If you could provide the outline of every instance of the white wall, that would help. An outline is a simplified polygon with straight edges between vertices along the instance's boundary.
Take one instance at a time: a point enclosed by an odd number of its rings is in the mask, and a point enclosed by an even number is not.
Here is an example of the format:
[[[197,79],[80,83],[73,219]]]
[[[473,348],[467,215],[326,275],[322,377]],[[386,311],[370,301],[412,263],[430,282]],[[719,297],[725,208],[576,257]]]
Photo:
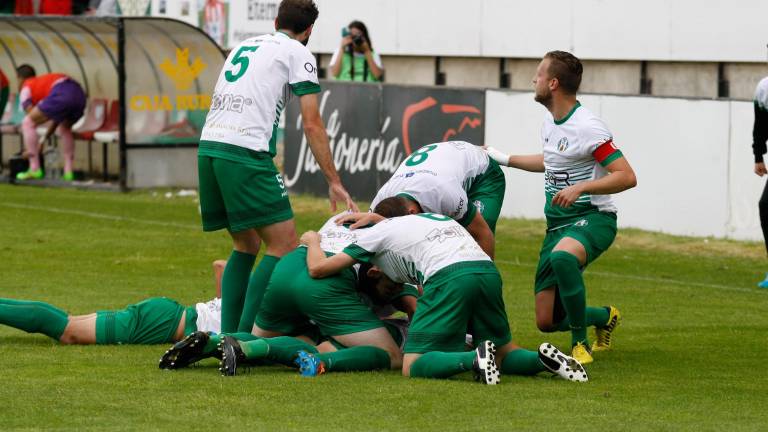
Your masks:
[[[316,0],[321,13],[309,46],[315,52],[329,53],[336,49],[340,40],[340,28],[353,19],[363,20],[368,27],[376,48],[381,54],[398,55],[521,57],[537,58],[552,49],[570,50],[583,59],[636,60],[764,62],[766,58],[768,0],[740,0],[736,2],[688,0],[648,0],[641,2],[626,0],[550,0],[547,4],[518,0]]]
[[[602,96],[591,95],[579,98],[583,104],[605,120],[614,135],[615,142],[633,166],[638,176],[638,187],[615,196],[619,212],[619,225],[682,235],[725,237],[758,240],[762,238],[758,218],[757,203],[765,181],[752,174],[751,131],[753,116],[750,102],[739,102],[640,97]],[[532,93],[517,93],[488,91],[486,103],[486,144],[514,153],[535,153],[541,151],[539,133],[544,109],[533,100]],[[539,218],[543,216],[543,175],[506,169],[508,187],[502,214],[511,217]]]

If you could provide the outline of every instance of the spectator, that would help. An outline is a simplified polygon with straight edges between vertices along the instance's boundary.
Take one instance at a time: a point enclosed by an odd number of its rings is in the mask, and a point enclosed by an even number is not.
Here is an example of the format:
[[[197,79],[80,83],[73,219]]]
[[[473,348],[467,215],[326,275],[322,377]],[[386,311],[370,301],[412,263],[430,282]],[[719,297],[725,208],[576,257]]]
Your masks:
[[[768,139],[768,76],[761,80],[757,86],[754,98],[754,110],[755,116],[753,130],[753,144],[752,144],[755,161],[754,172],[761,177],[768,173],[764,161],[764,155],[766,152],[766,142]],[[767,250],[768,250],[768,183],[763,192],[759,202],[759,212],[761,225]],[[768,288],[768,273],[762,282],[758,283],[758,287],[763,288]]]
[[[2,116],[5,111],[6,104],[8,100],[9,96],[9,84],[8,80],[6,76],[0,68],[0,116]]]
[[[366,25],[360,21],[352,21],[347,28],[343,28],[341,45],[334,54],[331,60],[330,66],[333,77],[338,80],[377,82],[382,80],[384,71],[380,56],[373,49],[372,43]]]
[[[86,97],[81,85],[65,74],[54,73],[37,76],[33,67],[27,64],[23,64],[17,68],[19,87],[19,95],[21,106],[27,113],[22,122],[22,132],[25,149],[25,153],[29,159],[29,170],[16,175],[18,180],[39,179],[44,177],[39,158],[40,149],[36,127],[41,124],[51,121],[46,134],[40,142],[44,142],[58,127],[57,133],[61,137],[64,160],[64,173],[61,179],[69,181],[73,180],[74,140],[71,127],[83,114],[86,101]]]

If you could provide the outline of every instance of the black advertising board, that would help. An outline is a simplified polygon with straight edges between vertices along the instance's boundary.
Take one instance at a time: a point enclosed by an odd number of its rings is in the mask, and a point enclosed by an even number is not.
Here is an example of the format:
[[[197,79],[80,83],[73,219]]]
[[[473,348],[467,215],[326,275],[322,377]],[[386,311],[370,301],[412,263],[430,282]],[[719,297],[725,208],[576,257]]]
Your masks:
[[[464,90],[428,87],[386,86],[332,82],[324,82],[320,100],[321,115],[328,131],[334,161],[345,186],[356,200],[371,200],[379,188],[410,153],[424,145],[440,141],[463,140],[478,145],[483,145],[485,93],[481,90]],[[303,133],[297,101],[295,97],[286,110],[284,174],[285,183],[292,192],[327,195],[327,185],[311,153]]]

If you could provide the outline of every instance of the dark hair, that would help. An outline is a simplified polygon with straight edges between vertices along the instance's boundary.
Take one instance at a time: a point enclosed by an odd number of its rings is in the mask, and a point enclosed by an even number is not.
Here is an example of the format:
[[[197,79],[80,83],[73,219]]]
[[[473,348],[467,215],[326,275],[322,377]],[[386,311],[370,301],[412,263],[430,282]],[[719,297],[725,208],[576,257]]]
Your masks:
[[[373,50],[373,45],[366,26],[363,22],[358,20],[353,20],[348,26],[348,28],[355,28],[361,31],[364,38],[368,43],[371,50]]]
[[[374,213],[378,214],[387,218],[403,216],[408,214],[407,202],[408,202],[407,198],[397,196],[393,196],[385,199],[378,203],[374,209]]]
[[[282,0],[279,6],[277,18],[277,25],[278,29],[282,29],[289,30],[296,34],[304,32],[308,28],[315,22],[319,14],[318,8],[312,0]]]
[[[16,70],[17,74],[21,81],[31,78],[36,76],[36,72],[34,68],[28,64],[23,64],[18,66]]]
[[[561,88],[568,94],[576,94],[580,86],[582,77],[583,67],[579,59],[570,53],[562,51],[549,51],[544,58],[550,59],[549,69],[548,71],[551,76],[558,79]]]

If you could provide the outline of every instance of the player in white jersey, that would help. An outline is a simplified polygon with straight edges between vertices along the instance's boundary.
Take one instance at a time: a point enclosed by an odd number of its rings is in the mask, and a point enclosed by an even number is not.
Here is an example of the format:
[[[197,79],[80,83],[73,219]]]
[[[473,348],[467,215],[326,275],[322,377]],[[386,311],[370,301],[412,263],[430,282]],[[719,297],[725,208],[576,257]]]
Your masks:
[[[328,182],[332,211],[336,209],[336,201],[344,201],[349,209],[357,209],[342,185],[332,160],[328,138],[319,112],[317,94],[320,90],[314,58],[306,46],[318,14],[315,4],[310,0],[282,0],[275,23],[276,33],[247,39],[232,50],[220,73],[200,141],[198,163],[201,213],[204,232],[227,229],[233,240],[233,249],[224,274],[222,305],[222,330],[227,331],[249,331],[275,263],[298,245],[292,210],[283,181],[273,162],[279,118],[290,94],[299,97],[304,129],[315,157]],[[262,241],[266,243],[265,254],[255,271],[251,272]]]
[[[753,142],[752,146],[755,160],[754,173],[761,177],[768,173],[764,161],[764,155],[766,152],[766,142],[768,139],[768,77],[764,77],[758,84],[755,91],[754,102],[754,107]],[[760,220],[767,251],[768,249],[768,183],[766,185],[760,199],[759,204]],[[768,288],[768,272],[765,279],[757,285],[761,288]]]
[[[407,198],[410,213],[435,213],[448,216],[457,221],[466,228],[489,256],[494,257],[494,232],[501,208],[505,189],[505,177],[497,163],[489,158],[482,148],[463,141],[451,141],[425,145],[413,153],[403,161],[393,175],[380,189],[371,203],[371,209],[384,199],[395,196],[401,196]],[[363,219],[361,225],[367,224],[369,220]]]
[[[70,315],[53,305],[43,302],[0,298],[0,325],[4,325],[31,333],[41,333],[63,344],[89,345],[94,344],[122,344],[143,345],[180,341],[184,336],[197,330],[215,332],[220,331],[220,282],[224,261],[215,261],[213,265],[217,289],[217,297],[210,301],[186,307],[171,299],[164,297],[149,298],[120,310],[112,311],[102,311],[81,315]]]
[[[576,96],[581,79],[582,63],[572,54],[560,51],[546,53],[538,67],[534,79],[535,99],[548,109],[542,129],[543,154],[508,156],[491,147],[488,154],[501,164],[528,171],[545,172],[545,183],[547,231],[541,250],[535,285],[537,326],[545,332],[570,330],[572,335],[572,355],[582,363],[592,362],[592,350],[605,350],[611,348],[611,334],[620,321],[619,311],[613,306],[596,308],[586,306],[586,295],[581,271],[611,245],[616,235],[616,208],[609,194],[622,192],[636,185],[636,177],[631,166],[614,144],[612,136],[605,123],[578,102]],[[590,347],[586,332],[588,326],[595,326],[596,343]]]
[[[406,215],[383,220],[368,228],[356,230],[357,240],[339,253],[328,258],[321,247],[322,236],[314,232],[306,232],[300,239],[308,248],[306,259],[311,277],[323,278],[342,272],[358,263],[372,263],[395,282],[423,285],[424,294],[419,298],[404,349],[403,375],[428,378],[446,378],[473,369],[476,379],[486,384],[498,384],[501,373],[531,375],[548,370],[572,381],[587,381],[586,373],[577,361],[561,353],[551,344],[542,344],[538,352],[524,350],[512,342],[502,294],[502,280],[493,262],[463,227],[450,217],[429,213],[407,215],[407,198],[390,196],[375,207],[376,214]],[[480,342],[474,351],[464,351],[467,330]]]

